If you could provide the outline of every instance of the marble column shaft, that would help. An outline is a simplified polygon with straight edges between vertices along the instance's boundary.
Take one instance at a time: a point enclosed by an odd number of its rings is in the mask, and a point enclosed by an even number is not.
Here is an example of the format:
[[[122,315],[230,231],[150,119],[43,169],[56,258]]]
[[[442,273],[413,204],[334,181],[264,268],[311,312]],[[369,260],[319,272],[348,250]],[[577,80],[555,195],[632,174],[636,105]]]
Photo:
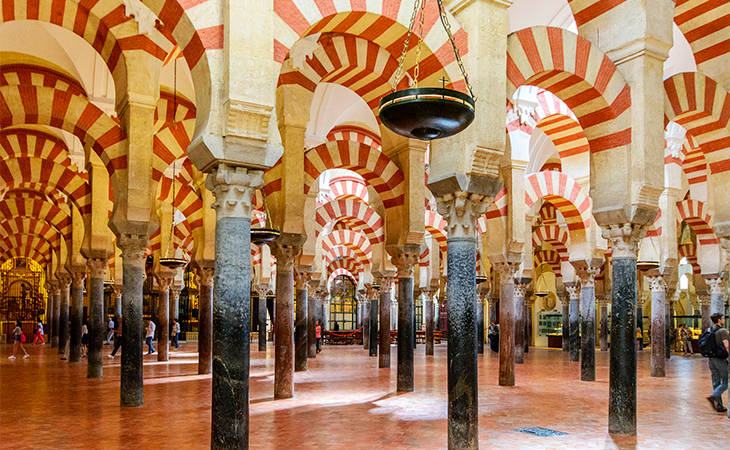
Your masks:
[[[672,309],[673,307],[672,302],[666,302],[665,305],[665,358],[670,360],[672,347],[671,344],[671,330],[673,314],[672,313]]]
[[[434,354],[434,314],[435,306],[433,300],[429,297],[425,301],[424,305],[425,327],[425,338],[426,342],[425,347],[425,354],[430,356]]]
[[[103,344],[108,332],[103,310],[104,298],[104,275],[107,264],[106,258],[89,258],[87,262],[90,272],[90,276],[88,284],[89,296],[89,326],[87,378],[103,378]]]
[[[373,357],[377,356],[378,352],[378,303],[379,303],[377,298],[370,299],[369,329],[369,333],[367,337],[369,342],[368,349],[369,357]]]
[[[317,300],[318,294],[309,291],[308,296],[307,320],[308,324],[307,329],[307,358],[316,358],[316,342]]]
[[[651,377],[665,377],[666,373],[665,369],[666,353],[666,338],[665,334],[666,324],[666,291],[663,277],[660,276],[646,277],[651,286]]]
[[[61,308],[61,289],[59,285],[55,285],[53,294],[54,298],[53,323],[53,333],[51,341],[51,347],[59,347],[60,316]]]
[[[293,314],[294,300],[294,281],[293,264],[295,255],[299,252],[299,248],[290,246],[278,246],[274,253],[277,259],[276,288],[276,308],[274,337],[275,359],[274,398],[279,399],[293,398],[294,346],[294,319]]]
[[[725,306],[724,291],[726,291],[723,286],[723,279],[719,276],[708,276],[705,280],[710,289],[710,315],[715,314],[725,314]]]
[[[478,354],[483,354],[484,352],[485,333],[484,332],[484,300],[477,295],[476,305],[477,323],[477,350]]]
[[[524,364],[524,351],[525,329],[525,297],[527,286],[527,284],[521,283],[515,283],[514,288],[514,306],[515,310],[514,329],[514,340],[515,344],[514,361],[517,364]]]
[[[199,324],[198,329],[198,351],[199,355],[198,370],[198,374],[207,374],[212,372],[213,352],[213,290],[214,268],[202,267],[197,269],[199,284],[199,294],[198,303],[199,309],[198,320]]]
[[[710,318],[711,314],[711,299],[709,295],[703,295],[700,297],[701,319],[702,329],[704,330],[710,327],[712,323]]]
[[[418,260],[411,255],[402,255],[402,260],[395,265],[399,268],[398,275],[398,336],[397,353],[398,357],[397,366],[397,392],[411,392],[414,388],[414,334],[413,311],[414,307],[413,288],[413,262]]]
[[[608,351],[608,306],[606,301],[602,301],[600,305],[600,350],[603,352]]]
[[[68,345],[69,338],[70,288],[71,280],[70,275],[65,274],[61,276],[60,291],[59,331],[58,354],[64,354],[66,346]]]
[[[363,309],[364,313],[362,328],[362,335],[363,349],[368,351],[369,347],[369,334],[370,318],[369,320],[370,314],[370,302],[366,299],[363,300],[364,305]]]
[[[310,277],[300,274],[300,278],[307,277],[302,281],[301,279],[297,281],[296,303],[295,360],[295,371],[307,371],[308,337],[308,294],[307,283]]]
[[[123,302],[122,297],[122,289],[120,288],[118,294],[116,289],[114,290],[115,302],[115,316],[117,319],[122,316],[122,306]]]
[[[263,186],[263,171],[229,167],[220,163],[206,178],[206,188],[213,192],[215,200],[211,207],[216,211],[214,276],[213,287],[213,323],[212,332],[213,340],[211,431],[211,450],[247,449],[249,445],[249,393],[251,305],[250,300],[251,278],[251,242],[250,237],[252,204],[256,189]]]
[[[514,264],[504,263],[497,263],[501,272],[501,279],[499,305],[499,325],[500,329],[499,348],[500,367],[499,374],[499,386],[515,386],[515,380],[515,286],[513,277],[518,266]]]
[[[595,381],[595,315],[595,294],[594,277],[598,273],[591,275],[589,281],[582,280],[580,296],[581,308],[581,316],[580,325],[581,333],[580,337],[581,341],[580,353],[581,371],[581,381]]]
[[[524,353],[529,353],[529,348],[532,342],[532,306],[535,302],[531,302],[529,299],[525,299],[525,330],[524,349]]]
[[[116,243],[122,251],[123,274],[122,335],[121,374],[120,385],[121,407],[137,407],[143,405],[143,286],[145,278],[145,252],[148,242],[148,238],[130,238],[126,236],[119,236]]]
[[[163,275],[158,275],[158,294],[157,317],[158,323],[156,323],[157,337],[158,342],[156,347],[158,355],[157,356],[158,361],[169,361],[169,340],[170,306],[170,286],[173,280],[173,274],[165,274]]]
[[[47,296],[46,317],[46,322],[44,332],[48,338],[46,340],[49,346],[51,346],[52,337],[54,333],[54,321],[53,319],[55,308],[54,302],[55,300],[54,292],[51,286],[47,284],[46,287]]]
[[[580,305],[580,286],[576,284],[574,285],[566,285],[566,288],[569,292],[569,346],[570,362],[576,362],[580,361],[580,351],[579,347],[580,339],[580,313],[579,309]]]
[[[84,319],[83,314],[84,292],[84,281],[86,277],[86,272],[72,272],[71,302],[70,317],[71,324],[70,331],[70,339],[69,362],[81,362],[81,352],[82,326]]]
[[[561,295],[560,299],[562,306],[562,351],[566,352],[570,352],[570,307],[568,302],[569,300],[565,295]]]
[[[387,277],[383,277],[380,282],[380,286],[379,325],[379,368],[390,368],[390,352],[391,298],[391,286],[394,278]]]

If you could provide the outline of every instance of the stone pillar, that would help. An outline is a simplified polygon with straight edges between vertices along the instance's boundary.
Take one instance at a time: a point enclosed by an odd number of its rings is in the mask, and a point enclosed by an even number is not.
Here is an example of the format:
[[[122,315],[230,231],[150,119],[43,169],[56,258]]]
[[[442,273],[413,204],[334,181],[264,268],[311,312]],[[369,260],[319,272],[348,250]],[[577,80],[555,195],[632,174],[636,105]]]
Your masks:
[[[296,303],[295,362],[295,371],[307,371],[308,338],[308,284],[311,279],[311,274],[303,272],[297,273],[296,296]]]
[[[640,329],[642,334],[642,344],[639,348],[639,352],[644,350],[643,340],[643,336],[645,332],[643,325],[643,308],[644,304],[648,299],[647,293],[642,292],[640,296],[637,297],[636,322],[636,327]]]
[[[370,300],[369,329],[369,333],[367,337],[369,341],[368,349],[369,351],[369,357],[375,357],[378,353],[378,304],[377,291],[371,289],[370,294]]]
[[[636,404],[637,368],[636,337],[636,310],[637,262],[638,241],[647,233],[643,227],[631,224],[621,224],[602,229],[603,237],[609,240],[612,248],[612,310],[609,389],[609,433],[613,434],[636,435],[637,402]]]
[[[310,282],[308,286],[308,296],[307,319],[307,358],[316,358],[316,332],[317,300],[319,295],[317,290],[318,286],[314,283]],[[264,321],[264,330],[265,328],[265,319]]]
[[[561,303],[562,309],[562,352],[570,352],[570,316],[569,297],[564,293],[558,293],[558,296]]]
[[[293,267],[294,259],[301,249],[297,246],[285,245],[277,245],[271,250],[277,260],[276,287],[276,310],[274,331],[275,361],[275,372],[274,393],[275,399],[293,398],[294,346],[294,322],[293,318],[294,280]]]
[[[710,318],[711,314],[712,302],[711,295],[704,293],[698,295],[700,304],[701,316],[702,330],[706,329],[710,327],[712,323]]]
[[[169,320],[175,319],[179,321],[179,310],[180,308],[179,303],[181,290],[181,286],[172,285],[171,288],[169,298]],[[250,292],[249,295],[250,298]]]
[[[536,302],[535,298],[532,294],[528,293],[528,297],[525,298],[525,302],[526,320],[525,326],[526,330],[525,335],[525,343],[524,352],[529,354],[529,348],[532,343],[533,327],[533,315],[535,300]]]
[[[500,386],[515,386],[515,325],[514,321],[515,309],[515,287],[514,276],[519,267],[519,263],[500,262],[495,265],[500,274],[499,323],[500,328],[499,351],[500,362],[499,383]]]
[[[59,347],[59,334],[60,322],[59,320],[61,308],[61,290],[59,282],[55,281],[51,283],[53,291],[54,303],[54,308],[52,314],[52,318],[53,324],[52,328],[51,347]]]
[[[267,301],[267,295],[269,291],[269,285],[257,285],[255,288],[258,294],[258,306],[257,310],[258,320],[258,351],[265,352],[267,348],[267,309],[266,305]]]
[[[710,299],[710,315],[718,313],[724,315],[725,311],[724,302],[725,304],[723,289],[724,286],[722,277],[719,275],[705,277],[706,284],[709,286],[711,298]]]
[[[600,266],[592,265],[577,267],[576,272],[580,280],[580,307],[581,311],[580,330],[580,334],[581,344],[580,348],[581,376],[581,381],[595,381],[595,301],[595,278],[600,272]]]
[[[156,275],[158,285],[157,326],[158,333],[157,334],[158,343],[157,347],[158,357],[158,361],[169,361],[169,334],[170,312],[170,287],[173,281],[174,273],[168,272],[161,272]]]
[[[423,292],[423,307],[425,327],[425,354],[430,356],[434,355],[434,313],[435,307],[431,296],[432,292],[427,290]]]
[[[489,306],[489,311],[490,325],[497,322],[497,318],[498,298],[496,297],[490,297],[488,298]]]
[[[413,286],[414,281],[413,277],[414,265],[418,264],[419,252],[399,252],[393,259],[393,264],[397,267],[398,289],[398,337],[397,387],[397,392],[410,392],[414,390],[414,326],[413,313],[414,309]]]
[[[366,294],[362,295],[363,310],[364,314],[363,319],[362,329],[362,333],[363,349],[368,351],[369,347],[369,326],[370,308],[370,304]],[[357,302],[360,302],[359,298]]]
[[[666,341],[665,331],[666,329],[666,286],[662,276],[649,276],[646,278],[649,283],[651,288],[651,351],[651,377],[665,377]]]
[[[213,340],[211,449],[248,448],[249,422],[249,376],[250,354],[250,285],[251,273],[250,236],[252,203],[256,189],[263,186],[263,171],[240,168],[233,168],[221,163],[206,178],[206,188],[216,196],[212,206],[216,212],[214,281],[213,286]]]
[[[69,340],[69,318],[70,294],[71,276],[66,273],[59,276],[60,294],[59,331],[58,354],[64,354],[67,345]]]
[[[198,370],[198,374],[206,374],[211,373],[212,369],[213,355],[213,290],[214,268],[210,267],[202,267],[198,266],[197,270],[199,293],[198,303],[199,309],[198,320],[199,324],[198,329],[198,351],[199,355]]]
[[[115,324],[122,315],[122,300],[123,286],[119,285],[113,285],[113,294],[115,301]]]
[[[47,337],[46,341],[47,341],[49,346],[51,346],[52,337],[54,332],[53,318],[53,314],[55,310],[54,303],[54,293],[52,285],[46,282],[45,287],[47,295],[46,316],[46,324],[44,328],[44,331]]]
[[[108,332],[103,311],[104,299],[104,277],[107,265],[107,258],[88,258],[87,265],[89,269],[90,277],[88,285],[89,297],[89,317],[88,326],[89,330],[87,378],[103,378],[102,360],[103,356],[103,344]]]
[[[390,353],[391,309],[391,290],[394,278],[387,276],[379,277],[380,291],[379,320],[380,318],[379,341],[379,368],[390,368]]]
[[[70,341],[69,362],[81,362],[81,343],[83,318],[84,288],[84,282],[86,278],[86,271],[76,270],[71,272],[72,283],[71,294],[71,302],[70,319],[71,323],[70,334]]]
[[[477,324],[477,350],[478,354],[484,354],[485,333],[484,332],[484,318],[485,298],[481,296],[477,295],[476,302]]]
[[[145,253],[148,243],[148,237],[123,235],[117,238],[117,245],[122,252],[123,273],[122,318],[122,343],[120,392],[121,406],[127,407],[143,406],[143,285],[145,277],[145,266],[146,260]]]
[[[600,307],[600,350],[603,352],[608,351],[608,299],[604,297],[600,297],[598,300]]]
[[[523,365],[524,361],[525,320],[525,296],[530,280],[528,279],[524,279],[520,282],[515,282],[514,287],[514,301],[515,309],[514,332],[515,351],[514,352],[514,363]]]
[[[667,293],[666,320],[667,324],[666,329],[666,334],[667,338],[665,352],[666,350],[665,358],[670,359],[671,357],[672,346],[671,343],[671,337],[672,329],[674,321],[675,309],[675,304],[678,299],[678,292],[673,289]],[[677,296],[675,300],[675,295]]]
[[[566,283],[565,285],[568,292],[570,301],[569,306],[569,346],[570,362],[578,362],[580,359],[580,350],[579,346],[580,338],[579,308],[580,292],[580,285],[576,283]]]

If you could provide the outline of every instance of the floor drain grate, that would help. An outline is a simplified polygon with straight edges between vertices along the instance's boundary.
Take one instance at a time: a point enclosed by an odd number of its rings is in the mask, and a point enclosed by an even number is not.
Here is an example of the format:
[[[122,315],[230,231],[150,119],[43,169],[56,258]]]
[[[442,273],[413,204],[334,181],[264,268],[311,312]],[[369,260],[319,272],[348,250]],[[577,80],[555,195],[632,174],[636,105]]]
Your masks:
[[[528,434],[535,436],[544,437],[549,437],[566,435],[567,433],[562,432],[540,427],[531,427],[527,428],[523,428],[514,430],[520,432]]]

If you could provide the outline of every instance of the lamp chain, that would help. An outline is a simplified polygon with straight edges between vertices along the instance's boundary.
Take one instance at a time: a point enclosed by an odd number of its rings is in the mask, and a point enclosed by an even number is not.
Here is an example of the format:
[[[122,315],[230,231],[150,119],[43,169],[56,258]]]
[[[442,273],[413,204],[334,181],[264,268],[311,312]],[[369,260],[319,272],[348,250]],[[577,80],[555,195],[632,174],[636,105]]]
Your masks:
[[[398,67],[395,73],[392,87],[392,91],[395,92],[402,76],[407,52],[408,52],[410,39],[412,35],[416,17],[418,13],[421,0],[415,0],[414,4],[414,8],[410,22],[408,32],[405,40],[403,49],[401,55],[399,59]]]
[[[468,90],[471,97],[476,101],[476,98],[473,93],[472,88],[468,79],[468,76],[460,56],[460,53],[455,43],[451,29],[451,27],[447,17],[446,10],[443,5],[441,0],[437,0],[441,21],[447,34],[453,50],[459,68]]]

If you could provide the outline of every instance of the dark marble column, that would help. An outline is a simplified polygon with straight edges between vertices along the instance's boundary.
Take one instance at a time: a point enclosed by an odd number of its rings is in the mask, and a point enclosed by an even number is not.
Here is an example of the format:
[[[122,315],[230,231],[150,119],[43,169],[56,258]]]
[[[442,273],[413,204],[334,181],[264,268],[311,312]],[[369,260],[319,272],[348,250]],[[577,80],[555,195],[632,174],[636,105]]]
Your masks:
[[[54,302],[54,307],[52,315],[53,326],[52,328],[51,347],[59,347],[59,334],[60,322],[61,300],[61,288],[59,282],[55,281],[52,283]]]
[[[369,341],[368,349],[370,357],[375,357],[378,353],[378,300],[376,296],[370,299],[369,329],[369,333],[367,337]],[[377,292],[372,292],[371,296],[377,295]]]
[[[514,263],[502,262],[495,265],[500,274],[499,322],[500,333],[499,342],[499,356],[500,360],[499,383],[500,386],[515,386],[515,290],[514,275],[519,267],[519,263]]]
[[[669,291],[667,296],[666,315],[666,338],[665,355],[666,359],[670,359],[672,350],[671,340],[671,336],[674,319],[674,309],[675,305],[674,296],[676,291],[672,290]]]
[[[570,331],[569,296],[564,293],[558,293],[562,308],[562,352],[569,352],[570,348]]]
[[[423,306],[425,326],[425,355],[434,355],[434,312],[435,308],[432,297],[433,293],[429,291],[424,291],[424,300]]]
[[[299,246],[283,245],[276,244],[272,251],[277,260],[276,287],[276,306],[274,346],[275,350],[275,367],[274,398],[279,399],[293,398],[294,346],[294,319],[293,315],[294,283],[293,265],[295,256],[300,252]]]
[[[397,392],[410,392],[414,390],[414,326],[413,315],[414,309],[413,286],[413,275],[414,265],[418,264],[418,252],[407,252],[403,251],[393,257],[393,263],[398,270],[398,337],[397,352],[398,356],[397,367]]]
[[[609,433],[621,435],[636,435],[637,402],[636,404],[637,382],[636,322],[637,250],[638,242],[645,232],[633,225],[625,224],[618,227],[603,228],[604,237],[608,237],[612,250],[612,308],[609,387]]]
[[[156,347],[158,354],[158,361],[169,361],[169,343],[170,303],[170,287],[173,281],[174,273],[168,272],[163,272],[156,275],[158,286],[157,323],[157,338],[158,342]]]
[[[701,314],[701,324],[703,331],[711,326],[711,318],[710,320],[711,312],[711,296],[707,294],[700,294],[699,297],[700,306]]]
[[[665,371],[666,349],[665,351],[666,339],[665,332],[666,326],[665,322],[666,318],[666,286],[662,276],[650,276],[646,278],[651,288],[651,377],[665,377]]]
[[[390,356],[391,352],[390,347],[391,315],[391,291],[394,278],[385,276],[379,278],[380,290],[380,299],[379,312],[380,316],[379,331],[379,368],[390,368]]]
[[[608,300],[605,298],[599,298],[600,310],[600,350],[603,352],[608,351]]]
[[[595,381],[595,332],[596,326],[595,322],[596,318],[595,309],[595,278],[600,272],[600,265],[596,266],[590,266],[576,267],[576,273],[580,280],[580,337],[581,343],[580,347],[581,381]]]
[[[250,302],[251,274],[250,236],[252,200],[255,194],[255,189],[263,185],[263,171],[240,168],[232,168],[220,163],[207,177],[206,187],[213,192],[216,201],[211,205],[216,212],[214,281],[213,286],[213,341],[211,449],[217,450],[230,449],[247,449],[249,433],[249,383],[251,306]]]
[[[316,358],[316,332],[317,310],[317,300],[319,295],[317,292],[317,283],[310,281],[308,296],[307,321],[308,322],[307,329],[307,358]]]
[[[491,295],[488,299],[489,305],[489,320],[490,324],[493,323],[497,323],[498,300],[498,298],[496,297],[491,297]]]
[[[131,238],[123,234],[117,238],[117,246],[122,250],[123,272],[122,338],[121,371],[121,406],[126,407],[143,406],[143,285],[145,277],[145,251],[148,244],[148,238]]]
[[[308,338],[308,287],[307,285],[311,278],[311,274],[302,272],[299,272],[297,277],[296,296],[296,316],[295,349],[295,371],[307,371]]]
[[[485,335],[484,328],[484,313],[485,299],[477,294],[476,304],[477,324],[477,350],[478,354],[483,354],[484,352]]]
[[[645,332],[643,325],[643,307],[644,303],[647,299],[642,295],[637,297],[636,320],[636,327],[640,329],[643,338]],[[643,339],[642,344],[638,349],[640,351],[644,351]]]
[[[70,307],[70,294],[71,276],[65,272],[59,277],[60,283],[60,301],[59,324],[59,335],[58,354],[64,354],[66,347],[69,343],[70,329],[69,330]]]
[[[198,374],[210,374],[212,370],[213,352],[213,292],[214,268],[208,267],[198,266],[197,271],[199,291],[198,300],[199,313],[198,316],[198,351],[199,355],[198,368]]]
[[[525,309],[526,313],[525,328],[526,328],[525,335],[525,343],[524,352],[529,354],[529,349],[532,344],[533,317],[535,299],[529,291],[528,294],[529,298],[525,298]]]
[[[169,320],[176,319],[179,323],[180,295],[182,286],[172,285],[170,290],[169,307]],[[249,297],[250,299],[250,292]]]
[[[267,295],[270,289],[268,285],[256,285],[255,288],[258,295],[257,309],[258,323],[257,325],[258,329],[258,345],[257,350],[261,352],[265,352],[267,348],[267,310],[266,306],[267,300]]]
[[[82,327],[84,320],[83,312],[84,294],[84,282],[86,278],[85,266],[83,269],[80,268],[71,272],[72,283],[71,292],[71,300],[70,319],[71,323],[70,332],[70,337],[69,362],[81,362],[81,349]]]
[[[102,361],[103,353],[103,343],[107,334],[107,328],[103,311],[104,297],[104,276],[107,265],[107,257],[101,258],[90,258],[87,260],[90,276],[88,284],[89,298],[89,317],[88,324],[89,332],[87,378],[103,378],[103,373]]]
[[[514,340],[515,344],[514,361],[517,364],[523,364],[524,362],[525,319],[525,295],[531,279],[522,279],[521,282],[515,282],[514,287],[514,304],[515,308],[514,331]]]
[[[362,300],[358,299],[358,302],[362,301],[363,305],[363,310],[364,314],[362,328],[362,333],[363,349],[368,351],[369,347],[369,338],[370,312],[370,303],[367,298],[367,294],[363,294]]]
[[[580,351],[579,347],[580,337],[580,323],[579,319],[580,315],[579,309],[580,293],[580,285],[576,283],[566,283],[565,285],[569,295],[569,346],[570,362],[578,362],[580,359]]]
[[[122,315],[122,306],[123,302],[122,298],[123,290],[123,286],[119,285],[115,285],[113,288],[113,294],[115,301],[115,323]]]
[[[44,327],[44,332],[46,335],[46,340],[49,347],[53,346],[52,345],[52,337],[54,332],[53,315],[55,310],[54,301],[54,288],[50,283],[46,283],[45,287],[47,295],[46,316],[46,323]]]

